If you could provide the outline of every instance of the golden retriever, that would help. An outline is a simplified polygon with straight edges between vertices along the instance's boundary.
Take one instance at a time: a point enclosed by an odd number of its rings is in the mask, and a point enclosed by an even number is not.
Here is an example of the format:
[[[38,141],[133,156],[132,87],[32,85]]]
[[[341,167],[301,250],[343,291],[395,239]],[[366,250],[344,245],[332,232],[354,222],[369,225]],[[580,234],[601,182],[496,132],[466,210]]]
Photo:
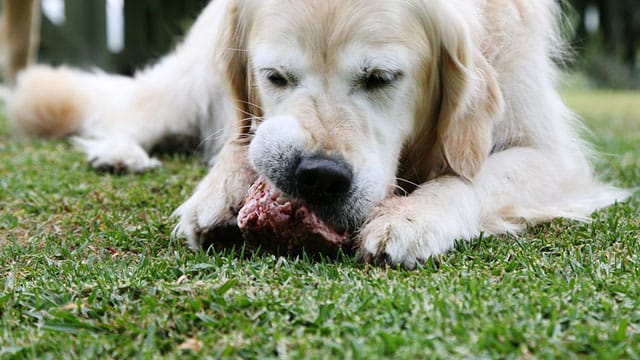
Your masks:
[[[204,10],[183,43],[170,55],[131,78],[64,68],[35,67],[22,74],[8,110],[14,122],[23,132],[45,136],[75,135],[94,167],[113,167],[142,172],[161,163],[147,154],[152,147],[171,136],[202,136],[212,167],[193,194],[175,213],[179,220],[174,233],[185,237],[192,248],[199,249],[207,238],[227,235],[236,225],[236,217],[247,190],[260,174],[294,197],[302,197],[328,225],[354,234],[357,252],[364,261],[412,268],[429,258],[453,248],[455,241],[472,239],[482,233],[518,232],[525,226],[558,217],[586,220],[591,212],[625,198],[628,193],[596,181],[589,161],[590,149],[579,136],[578,120],[564,105],[554,87],[556,72],[553,59],[560,51],[558,32],[559,9],[555,0],[215,0]],[[302,163],[314,169],[311,185],[298,175]]]

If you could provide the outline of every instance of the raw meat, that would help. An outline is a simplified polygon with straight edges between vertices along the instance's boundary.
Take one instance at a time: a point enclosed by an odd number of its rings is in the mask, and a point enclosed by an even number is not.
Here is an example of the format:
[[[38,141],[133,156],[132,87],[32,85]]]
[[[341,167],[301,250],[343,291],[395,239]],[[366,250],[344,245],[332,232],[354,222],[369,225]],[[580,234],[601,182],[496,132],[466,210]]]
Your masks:
[[[281,254],[298,254],[304,249],[308,254],[320,253],[328,255],[335,255],[339,249],[344,248],[350,243],[350,237],[346,234],[340,234],[327,225],[306,206],[303,201],[288,198],[269,181],[261,176],[250,188],[244,205],[238,213],[238,225],[247,241],[260,246],[265,250]]]

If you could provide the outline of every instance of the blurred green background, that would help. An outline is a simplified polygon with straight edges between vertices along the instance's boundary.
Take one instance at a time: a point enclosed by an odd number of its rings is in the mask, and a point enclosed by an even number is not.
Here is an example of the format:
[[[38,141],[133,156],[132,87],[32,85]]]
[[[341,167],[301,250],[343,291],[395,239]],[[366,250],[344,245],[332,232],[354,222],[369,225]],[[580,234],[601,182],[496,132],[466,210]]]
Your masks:
[[[181,37],[208,0],[42,0],[43,10],[42,41],[40,47],[40,61],[56,64],[64,63],[82,66],[95,66],[112,71],[129,74],[170,50]],[[565,14],[563,26],[564,35],[573,50],[574,56],[562,65],[575,72],[585,75],[586,83],[590,87],[636,89],[640,87],[640,0],[560,0]],[[118,15],[124,22],[118,23]]]
[[[130,74],[159,58],[172,49],[182,37],[199,13],[210,0],[42,0],[42,12],[41,38],[38,61],[53,64],[67,64],[86,67],[94,67],[125,74]]]

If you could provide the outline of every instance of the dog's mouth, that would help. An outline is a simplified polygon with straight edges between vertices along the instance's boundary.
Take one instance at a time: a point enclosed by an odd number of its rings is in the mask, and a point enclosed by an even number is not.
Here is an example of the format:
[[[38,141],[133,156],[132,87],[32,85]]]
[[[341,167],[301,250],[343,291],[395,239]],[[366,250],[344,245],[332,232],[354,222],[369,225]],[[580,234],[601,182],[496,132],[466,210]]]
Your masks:
[[[278,253],[296,254],[304,251],[308,253],[320,253],[332,255],[343,249],[348,250],[351,239],[350,234],[344,229],[329,225],[309,208],[303,200],[292,198],[286,195],[262,175],[250,188],[244,204],[240,210],[237,219],[238,226],[247,241],[257,243],[266,250]]]

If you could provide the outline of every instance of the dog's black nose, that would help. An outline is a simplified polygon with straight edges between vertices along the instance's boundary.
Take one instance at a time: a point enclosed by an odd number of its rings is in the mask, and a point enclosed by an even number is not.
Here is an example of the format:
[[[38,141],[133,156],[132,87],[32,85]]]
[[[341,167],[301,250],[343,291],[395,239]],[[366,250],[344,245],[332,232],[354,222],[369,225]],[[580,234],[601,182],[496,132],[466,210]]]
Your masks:
[[[299,196],[311,203],[325,202],[329,202],[340,196],[347,194],[351,188],[353,176],[352,171],[348,164],[343,160],[337,158],[317,156],[311,156],[302,158],[295,172],[296,185]]]

